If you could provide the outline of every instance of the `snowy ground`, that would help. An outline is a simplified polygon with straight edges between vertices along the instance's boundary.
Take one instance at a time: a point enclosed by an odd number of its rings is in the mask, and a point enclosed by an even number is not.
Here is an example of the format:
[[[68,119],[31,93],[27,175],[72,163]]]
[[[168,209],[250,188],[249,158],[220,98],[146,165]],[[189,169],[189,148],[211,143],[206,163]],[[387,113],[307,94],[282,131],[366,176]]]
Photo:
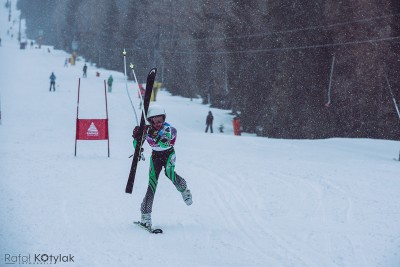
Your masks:
[[[131,223],[140,217],[140,204],[147,186],[148,160],[140,163],[133,195],[124,192],[131,161],[128,157],[132,153],[131,131],[136,122],[126,93],[123,74],[89,66],[88,79],[81,79],[81,91],[80,118],[101,118],[105,117],[103,80],[112,74],[115,81],[113,92],[108,95],[111,158],[107,158],[107,141],[78,141],[78,156],[74,158],[75,122],[78,80],[82,73],[83,61],[64,69],[65,52],[46,48],[20,50],[14,33],[14,40],[7,36],[8,23],[6,10],[0,6],[0,35],[2,42],[0,49],[1,110],[0,143],[0,265],[4,266],[12,260],[23,266],[21,260],[30,255],[32,265],[37,254],[72,255],[74,262],[56,264],[76,267],[99,266],[212,266],[337,267],[341,266],[362,267],[377,266],[400,267],[400,163],[392,159],[398,157],[400,142],[364,139],[280,140],[247,136],[237,137],[232,135],[231,118],[228,111],[212,109],[215,117],[215,129],[222,122],[226,127],[225,133],[204,134],[205,118],[209,109],[198,101],[173,96],[163,90],[157,100],[166,108],[168,121],[178,129],[177,154],[177,172],[186,179],[193,194],[194,205],[187,207],[170,181],[161,175],[153,210],[153,224],[164,229],[163,235],[151,235]],[[49,92],[49,76],[53,70],[58,78],[56,92]],[[151,149],[145,146],[146,159]],[[131,93],[136,106],[139,100]],[[100,71],[101,77],[95,77],[95,71]],[[130,81],[129,90],[133,92],[133,85]]]

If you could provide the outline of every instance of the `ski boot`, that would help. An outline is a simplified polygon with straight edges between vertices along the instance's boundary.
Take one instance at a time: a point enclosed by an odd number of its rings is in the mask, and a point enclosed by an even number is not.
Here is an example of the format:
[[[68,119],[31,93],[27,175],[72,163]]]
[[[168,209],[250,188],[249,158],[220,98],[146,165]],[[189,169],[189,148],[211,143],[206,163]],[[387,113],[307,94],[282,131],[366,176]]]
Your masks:
[[[188,204],[188,206],[191,205],[193,203],[192,199],[192,195],[189,189],[186,188],[182,193],[181,191],[182,197],[183,199],[187,206]]]
[[[141,220],[140,224],[145,227],[149,229],[151,229],[152,224],[151,219],[151,213],[147,213],[149,214],[142,214],[141,216]]]

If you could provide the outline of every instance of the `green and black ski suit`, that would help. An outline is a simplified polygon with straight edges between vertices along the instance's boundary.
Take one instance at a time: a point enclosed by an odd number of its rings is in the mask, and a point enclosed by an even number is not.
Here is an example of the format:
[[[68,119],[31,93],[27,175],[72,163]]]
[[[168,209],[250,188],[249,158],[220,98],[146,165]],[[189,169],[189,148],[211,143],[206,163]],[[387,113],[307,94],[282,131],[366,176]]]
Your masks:
[[[187,186],[185,180],[175,172],[175,167],[176,157],[174,147],[177,135],[177,130],[168,123],[164,122],[160,130],[158,131],[151,126],[146,129],[145,136],[146,140],[152,149],[152,154],[150,159],[149,178],[149,182],[146,194],[141,205],[141,213],[144,214],[151,213],[155,194],[157,187],[159,175],[163,167],[164,167],[165,174],[173,183],[179,192],[183,192]]]

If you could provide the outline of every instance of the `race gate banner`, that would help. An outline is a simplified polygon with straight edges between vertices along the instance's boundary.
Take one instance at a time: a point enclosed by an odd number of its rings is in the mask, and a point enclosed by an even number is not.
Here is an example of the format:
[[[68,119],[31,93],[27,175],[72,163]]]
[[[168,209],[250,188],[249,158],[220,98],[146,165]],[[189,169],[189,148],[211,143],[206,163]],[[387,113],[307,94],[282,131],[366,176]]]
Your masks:
[[[108,140],[109,136],[108,135],[108,119],[78,119],[76,126],[77,127],[76,132],[76,139],[79,140]]]
[[[109,139],[108,116],[107,99],[106,86],[106,82],[104,79],[104,91],[105,99],[106,119],[79,119],[79,109],[80,87],[80,80],[79,78],[78,89],[77,111],[76,122],[76,127],[75,150],[75,157],[77,154],[77,140],[107,140],[108,142],[107,146],[108,150],[108,157],[110,156]]]

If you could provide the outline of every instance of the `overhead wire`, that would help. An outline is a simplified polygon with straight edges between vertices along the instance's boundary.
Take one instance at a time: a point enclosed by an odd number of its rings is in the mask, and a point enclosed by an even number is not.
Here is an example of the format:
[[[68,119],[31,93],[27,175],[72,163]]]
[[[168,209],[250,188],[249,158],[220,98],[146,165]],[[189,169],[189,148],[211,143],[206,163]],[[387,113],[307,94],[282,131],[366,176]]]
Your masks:
[[[314,49],[318,48],[342,46],[370,43],[396,40],[400,38],[400,36],[396,36],[394,37],[390,37],[346,42],[336,43],[320,44],[300,46],[284,47],[271,48],[259,49],[253,49],[230,51],[223,50],[219,51],[178,51],[175,46],[174,51],[162,50],[158,50],[159,53],[182,54],[229,54],[252,53],[271,52],[275,52],[295,50]],[[244,38],[261,37],[265,37],[275,35],[293,33],[297,32],[321,29],[323,30],[325,29],[348,25],[355,23],[364,23],[382,19],[390,18],[391,17],[400,16],[400,13],[394,13],[396,14],[391,14],[367,18],[350,21],[333,23],[334,24],[311,26],[301,28],[278,31],[272,32],[253,34],[233,36],[223,37],[212,37],[193,39],[163,39],[162,41],[180,40],[187,41],[223,40],[227,40]]]
[[[400,36],[391,37],[374,39],[356,41],[336,43],[320,44],[303,46],[281,47],[277,48],[257,49],[240,50],[232,51],[199,51],[195,52],[189,51],[157,51],[160,53],[187,54],[229,54],[250,53],[273,52],[296,50],[312,49],[319,48],[331,47],[342,46],[354,45],[358,44],[371,43],[389,41],[400,39]]]
[[[185,38],[165,39],[161,41],[181,41],[179,40],[188,41],[196,41],[219,40],[224,40],[235,39],[255,37],[266,37],[266,36],[282,34],[299,32],[303,31],[314,30],[322,28],[330,28],[342,26],[351,24],[356,23],[361,23],[373,21],[381,19],[385,19],[391,17],[400,16],[400,13],[394,13],[396,14],[391,14],[373,17],[344,22],[340,22],[326,25],[309,26],[301,28],[269,32],[252,34],[232,36],[220,37],[213,37],[199,38],[189,39]]]

